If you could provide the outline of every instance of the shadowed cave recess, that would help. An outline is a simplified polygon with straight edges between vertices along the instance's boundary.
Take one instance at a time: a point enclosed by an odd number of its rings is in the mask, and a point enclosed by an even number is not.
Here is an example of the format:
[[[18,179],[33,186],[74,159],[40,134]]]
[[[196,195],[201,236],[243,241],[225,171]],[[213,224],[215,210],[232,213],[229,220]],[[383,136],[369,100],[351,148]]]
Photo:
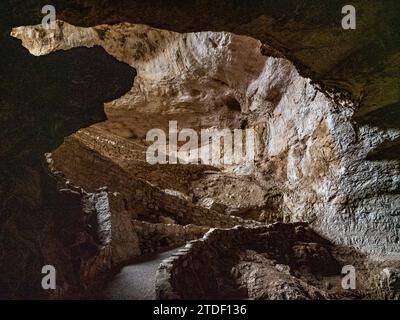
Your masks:
[[[41,26],[40,1],[11,1],[1,4],[1,36],[5,75],[0,83],[1,124],[1,197],[0,298],[99,298],[122,297],[106,288],[113,288],[113,279],[124,266],[135,264],[166,250],[180,249],[159,255],[165,260],[150,263],[149,287],[156,288],[141,298],[178,299],[399,299],[400,271],[399,72],[399,29],[395,21],[400,9],[397,1],[356,1],[353,5],[359,8],[357,30],[344,31],[340,25],[342,3],[318,4],[313,1],[250,2],[236,1],[167,1],[82,1],[53,1],[57,11],[56,30],[46,30]],[[190,128],[199,133],[205,128],[252,129],[255,134],[255,160],[234,165],[150,164],[146,161],[147,132],[156,127],[168,132],[169,121],[176,121],[179,129]],[[41,291],[41,267],[46,264],[55,265],[57,272],[57,290]],[[353,265],[357,271],[357,289],[343,290],[341,270],[344,265]]]

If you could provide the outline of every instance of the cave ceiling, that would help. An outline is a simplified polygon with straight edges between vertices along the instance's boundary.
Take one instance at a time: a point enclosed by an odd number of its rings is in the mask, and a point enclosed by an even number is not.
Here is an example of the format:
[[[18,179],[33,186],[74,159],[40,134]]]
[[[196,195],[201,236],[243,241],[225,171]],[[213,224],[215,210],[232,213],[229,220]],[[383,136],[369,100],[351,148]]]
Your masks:
[[[356,121],[386,128],[399,127],[400,73],[400,58],[398,50],[400,41],[398,14],[400,5],[398,1],[356,1],[352,3],[357,9],[357,29],[343,32],[340,24],[342,1],[323,2],[285,0],[276,5],[276,1],[169,1],[79,0],[70,1],[56,0],[51,3],[57,8],[57,18],[75,25],[86,26],[124,22],[149,25],[153,27],[180,32],[209,31],[228,31],[238,34],[249,35],[281,51],[294,62],[304,75],[319,83],[328,90],[338,89],[350,93],[353,100],[360,104],[355,116]],[[42,19],[40,9],[47,1],[13,1],[12,5],[1,11],[7,15],[1,19],[8,29],[13,26],[7,24],[7,20],[19,25],[36,24]],[[23,2],[23,6],[17,5]]]

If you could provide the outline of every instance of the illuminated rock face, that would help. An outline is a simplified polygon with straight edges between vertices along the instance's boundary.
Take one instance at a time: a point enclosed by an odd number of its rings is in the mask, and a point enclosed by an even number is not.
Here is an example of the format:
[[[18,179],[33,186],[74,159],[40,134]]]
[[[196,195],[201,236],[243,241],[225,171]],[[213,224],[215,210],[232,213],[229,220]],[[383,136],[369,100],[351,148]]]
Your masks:
[[[400,178],[398,161],[376,161],[366,160],[369,154],[383,143],[400,138],[400,132],[394,129],[382,130],[366,125],[355,127],[351,121],[354,109],[352,102],[322,92],[306,78],[300,76],[294,65],[278,52],[255,39],[226,32],[203,32],[182,34],[133,24],[102,25],[91,28],[76,27],[58,20],[56,31],[47,31],[38,26],[13,28],[12,35],[22,40],[25,47],[34,55],[44,55],[59,50],[66,50],[76,47],[102,46],[109,54],[135,68],[137,73],[132,89],[122,97],[104,105],[109,120],[96,127],[144,145],[147,130],[160,128],[166,131],[170,120],[177,120],[179,128],[192,128],[196,130],[209,127],[228,128],[253,128],[256,133],[256,163],[249,168],[237,167],[232,171],[249,175],[257,187],[272,186],[279,199],[274,208],[279,211],[279,219],[286,221],[308,221],[317,230],[336,243],[350,245],[372,254],[398,257],[400,253],[399,214],[400,201],[399,190]],[[212,198],[232,209],[239,206],[220,196],[228,186],[218,181],[215,194],[200,194],[203,199]],[[263,198],[257,198],[250,204],[253,208],[267,206],[268,193],[266,190]]]

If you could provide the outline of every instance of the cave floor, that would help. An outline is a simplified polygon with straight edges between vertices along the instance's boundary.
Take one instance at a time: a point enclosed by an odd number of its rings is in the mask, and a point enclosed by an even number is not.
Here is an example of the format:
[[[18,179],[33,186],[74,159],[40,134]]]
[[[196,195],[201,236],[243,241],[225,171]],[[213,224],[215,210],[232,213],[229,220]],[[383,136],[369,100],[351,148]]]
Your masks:
[[[128,265],[122,268],[120,272],[110,279],[100,291],[96,298],[106,300],[155,300],[155,282],[157,270],[161,261],[169,257],[174,253],[180,249],[178,248],[170,250],[151,254],[143,256],[136,263]]]

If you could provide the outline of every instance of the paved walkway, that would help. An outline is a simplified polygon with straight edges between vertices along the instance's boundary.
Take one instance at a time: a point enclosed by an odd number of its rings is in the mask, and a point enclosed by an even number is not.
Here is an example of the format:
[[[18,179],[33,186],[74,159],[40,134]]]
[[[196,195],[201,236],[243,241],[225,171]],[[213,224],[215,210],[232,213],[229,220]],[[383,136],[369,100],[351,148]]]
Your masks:
[[[142,257],[139,261],[134,264],[126,266],[107,283],[103,289],[104,290],[100,295],[100,299],[139,300],[155,300],[155,280],[156,272],[161,261],[167,258],[179,249],[178,248],[171,250]]]

